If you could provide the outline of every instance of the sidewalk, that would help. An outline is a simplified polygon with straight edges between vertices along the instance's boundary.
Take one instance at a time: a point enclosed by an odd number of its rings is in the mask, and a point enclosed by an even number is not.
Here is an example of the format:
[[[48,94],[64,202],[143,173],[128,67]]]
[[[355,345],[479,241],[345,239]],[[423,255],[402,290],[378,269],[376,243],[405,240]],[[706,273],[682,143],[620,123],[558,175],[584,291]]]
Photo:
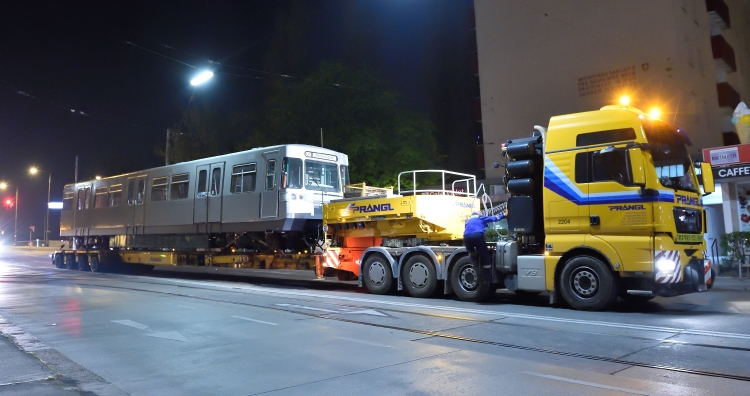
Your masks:
[[[712,290],[723,290],[742,291],[746,291],[750,292],[750,278],[743,277],[741,281],[738,277],[724,277],[720,276],[715,279],[715,283]]]

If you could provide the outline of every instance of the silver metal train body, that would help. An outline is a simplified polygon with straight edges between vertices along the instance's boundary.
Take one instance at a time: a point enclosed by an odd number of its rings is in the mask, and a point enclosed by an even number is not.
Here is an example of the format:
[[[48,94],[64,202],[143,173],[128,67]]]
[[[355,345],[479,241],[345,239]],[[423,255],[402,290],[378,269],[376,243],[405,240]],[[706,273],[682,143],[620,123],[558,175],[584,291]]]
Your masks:
[[[64,189],[60,236],[72,237],[78,246],[103,245],[126,248],[197,249],[231,246],[257,249],[260,245],[272,249],[299,250],[304,248],[304,239],[312,240],[321,223],[322,203],[343,197],[343,185],[348,183],[348,158],[345,154],[314,146],[290,144],[255,149],[67,185]],[[240,246],[243,238],[245,246]]]

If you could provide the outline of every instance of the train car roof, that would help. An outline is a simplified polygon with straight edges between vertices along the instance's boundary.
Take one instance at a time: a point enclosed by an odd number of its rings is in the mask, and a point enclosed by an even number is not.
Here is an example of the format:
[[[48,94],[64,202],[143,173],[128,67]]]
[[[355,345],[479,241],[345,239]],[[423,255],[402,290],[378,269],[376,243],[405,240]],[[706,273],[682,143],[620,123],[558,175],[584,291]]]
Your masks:
[[[278,149],[291,146],[296,147],[330,151],[346,155],[346,154],[338,152],[334,150],[321,147],[303,144],[282,144],[280,145],[276,145],[263,147],[259,147],[241,151],[225,154],[210,157],[206,157],[189,161],[140,170],[132,172],[104,177],[100,179],[95,179],[83,180],[76,183],[67,183],[64,187],[74,186],[78,184],[124,177],[141,174],[161,169],[177,166],[181,166],[212,159],[261,150]]]

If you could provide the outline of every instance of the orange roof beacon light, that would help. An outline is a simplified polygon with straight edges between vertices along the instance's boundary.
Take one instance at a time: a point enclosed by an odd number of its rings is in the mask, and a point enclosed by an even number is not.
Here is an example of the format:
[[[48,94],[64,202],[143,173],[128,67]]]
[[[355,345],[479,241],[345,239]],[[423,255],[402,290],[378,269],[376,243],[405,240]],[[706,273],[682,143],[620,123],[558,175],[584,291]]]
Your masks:
[[[658,119],[660,117],[661,113],[659,109],[657,108],[652,108],[649,113],[650,117],[654,119]]]
[[[630,98],[626,95],[622,95],[619,100],[619,104],[623,106],[629,106],[630,102]]]

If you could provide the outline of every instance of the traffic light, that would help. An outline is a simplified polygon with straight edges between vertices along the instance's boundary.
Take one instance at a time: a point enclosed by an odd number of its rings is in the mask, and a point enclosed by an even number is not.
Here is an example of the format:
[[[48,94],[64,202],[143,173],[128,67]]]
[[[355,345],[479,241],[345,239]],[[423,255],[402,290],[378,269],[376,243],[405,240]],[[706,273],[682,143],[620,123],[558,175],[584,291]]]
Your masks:
[[[10,209],[14,208],[15,204],[14,199],[9,197],[7,197],[3,199],[3,205],[6,209]]]
[[[506,155],[510,160],[506,165],[506,173],[505,177],[507,189],[511,196],[508,201],[508,227],[510,232],[527,235],[529,238],[528,243],[535,244],[534,237],[538,233],[540,243],[543,238],[542,196],[544,163],[543,159],[542,136],[536,135],[531,137],[508,140],[506,144]]]

